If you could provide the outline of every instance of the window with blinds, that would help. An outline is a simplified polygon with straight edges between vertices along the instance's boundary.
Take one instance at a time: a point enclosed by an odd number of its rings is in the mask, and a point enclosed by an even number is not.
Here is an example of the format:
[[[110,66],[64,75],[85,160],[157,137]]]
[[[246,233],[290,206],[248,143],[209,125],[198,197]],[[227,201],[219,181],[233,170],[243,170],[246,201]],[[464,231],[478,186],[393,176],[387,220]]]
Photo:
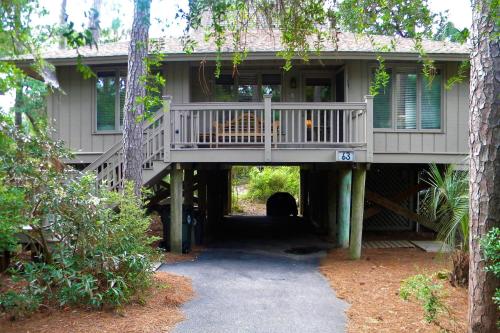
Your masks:
[[[115,116],[116,94],[116,76],[114,72],[110,72],[108,73],[98,73],[96,82],[97,98],[97,131],[110,130],[115,130]]]
[[[392,82],[391,78],[385,87],[380,87],[377,95],[374,97],[373,104],[374,115],[373,116],[374,124],[374,128],[392,128]]]
[[[421,104],[421,129],[441,129],[441,88],[442,84],[441,79],[441,75],[439,72],[432,78],[428,78],[424,77],[421,81],[421,89],[422,93]]]
[[[97,131],[103,131],[118,130],[123,123],[123,107],[125,100],[126,79],[125,74],[118,71],[97,72],[96,89],[96,127]]]
[[[441,74],[439,70],[433,78],[427,78],[416,69],[397,69],[389,70],[390,79],[386,87],[380,89],[378,93],[374,98],[373,107],[374,112],[373,119],[373,128],[380,129],[415,130],[436,130],[441,128],[442,82]],[[371,74],[373,79],[374,73]]]
[[[396,123],[397,129],[416,129],[417,119],[417,77],[416,73],[396,73],[395,79],[396,95]]]

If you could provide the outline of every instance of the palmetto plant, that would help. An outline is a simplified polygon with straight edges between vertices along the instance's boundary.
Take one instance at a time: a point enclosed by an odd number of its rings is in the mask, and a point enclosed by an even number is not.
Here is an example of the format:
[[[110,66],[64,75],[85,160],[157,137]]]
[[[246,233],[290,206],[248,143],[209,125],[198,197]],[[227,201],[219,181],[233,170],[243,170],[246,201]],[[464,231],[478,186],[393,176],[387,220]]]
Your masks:
[[[469,222],[469,190],[468,175],[466,171],[456,171],[453,165],[447,166],[444,171],[440,170],[436,164],[430,164],[425,180],[430,186],[426,193],[424,200],[424,206],[431,216],[439,225],[438,238],[451,247],[467,252],[468,248]]]
[[[426,193],[423,203],[424,208],[439,225],[438,238],[451,248],[457,250],[452,254],[453,267],[453,271],[451,275],[451,283],[459,285],[466,285],[468,278],[468,255],[469,233],[469,191],[468,172],[455,170],[454,165],[449,165],[442,171],[436,164],[430,164],[425,181],[430,186]]]

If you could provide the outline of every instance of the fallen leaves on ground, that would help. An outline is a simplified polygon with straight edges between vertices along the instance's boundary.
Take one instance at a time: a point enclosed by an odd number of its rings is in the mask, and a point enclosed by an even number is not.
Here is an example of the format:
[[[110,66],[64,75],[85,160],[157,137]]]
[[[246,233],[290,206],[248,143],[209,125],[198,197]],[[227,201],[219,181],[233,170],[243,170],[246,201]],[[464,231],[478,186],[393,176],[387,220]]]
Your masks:
[[[154,283],[148,293],[142,296],[143,304],[135,303],[127,305],[120,310],[106,311],[89,311],[81,309],[73,309],[69,308],[43,311],[23,320],[13,322],[4,317],[0,317],[0,332],[10,332],[15,333],[19,332],[84,333],[145,332],[151,333],[162,332],[169,332],[176,324],[184,319],[183,315],[178,306],[193,298],[194,294],[190,279],[186,277],[163,272],[156,272],[154,279]]]
[[[329,281],[337,296],[352,305],[347,309],[348,325],[348,332],[356,333],[363,332],[384,332],[388,333],[397,332],[465,332],[467,305],[467,289],[453,287],[446,281],[442,281],[445,287],[446,296],[445,303],[452,312],[453,320],[445,315],[439,316],[439,323],[442,327],[427,323],[423,319],[423,311],[420,305],[412,301],[405,301],[401,299],[398,293],[402,281],[413,275],[423,273],[431,273],[450,269],[450,262],[446,257],[433,253],[427,253],[417,249],[365,249],[361,260],[354,261],[348,259],[345,250],[332,250],[322,261],[320,269]]]

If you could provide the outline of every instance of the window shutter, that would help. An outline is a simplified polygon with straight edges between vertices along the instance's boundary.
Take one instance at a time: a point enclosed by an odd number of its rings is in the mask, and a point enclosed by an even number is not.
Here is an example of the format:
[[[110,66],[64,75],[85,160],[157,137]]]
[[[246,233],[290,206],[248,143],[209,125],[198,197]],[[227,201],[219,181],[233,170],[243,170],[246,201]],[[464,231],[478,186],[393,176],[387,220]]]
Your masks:
[[[374,125],[373,123],[374,128],[392,128],[392,76],[391,76],[387,85],[379,89],[378,94],[374,98],[373,107],[374,113],[373,117]]]
[[[96,87],[97,95],[96,99],[97,105],[97,109],[96,124],[97,130],[115,130],[115,111],[116,83],[115,72],[107,72],[105,73],[98,73],[97,76]]]
[[[417,73],[397,73],[396,76],[396,123],[397,129],[416,129],[417,95]]]
[[[421,101],[421,129],[441,129],[441,76],[439,72],[430,80],[425,77],[422,78],[421,83],[422,96]]]

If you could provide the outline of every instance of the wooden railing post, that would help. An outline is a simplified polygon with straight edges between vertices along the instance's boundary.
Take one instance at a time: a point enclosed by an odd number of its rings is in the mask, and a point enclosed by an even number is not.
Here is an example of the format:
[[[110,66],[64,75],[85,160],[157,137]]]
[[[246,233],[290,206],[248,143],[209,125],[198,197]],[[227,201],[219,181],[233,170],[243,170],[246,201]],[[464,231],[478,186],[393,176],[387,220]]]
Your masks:
[[[265,161],[270,163],[271,159],[271,143],[272,123],[271,100],[272,95],[270,94],[265,94],[264,97],[264,123],[265,137],[264,135],[265,143]]]
[[[366,95],[365,97],[366,107],[366,115],[365,119],[366,131],[366,138],[365,138],[367,145],[367,162],[373,162],[373,143],[374,139],[373,134],[373,99],[374,97],[370,95]]]
[[[171,146],[171,113],[170,109],[171,101],[171,96],[166,95],[168,96],[163,96],[163,106],[164,118],[163,122],[164,130],[164,162],[170,162],[171,158],[170,154]]]

